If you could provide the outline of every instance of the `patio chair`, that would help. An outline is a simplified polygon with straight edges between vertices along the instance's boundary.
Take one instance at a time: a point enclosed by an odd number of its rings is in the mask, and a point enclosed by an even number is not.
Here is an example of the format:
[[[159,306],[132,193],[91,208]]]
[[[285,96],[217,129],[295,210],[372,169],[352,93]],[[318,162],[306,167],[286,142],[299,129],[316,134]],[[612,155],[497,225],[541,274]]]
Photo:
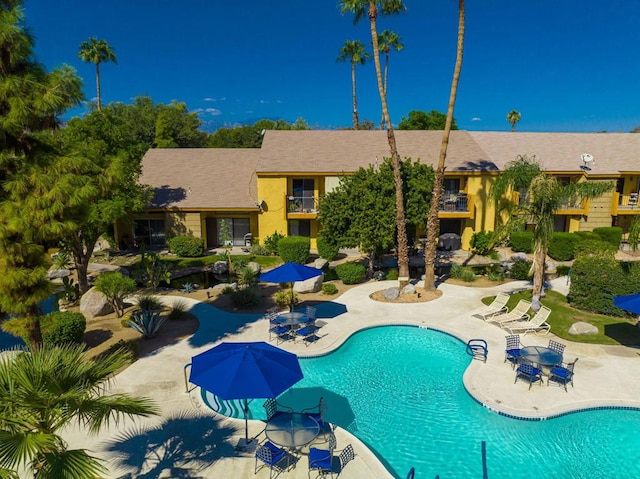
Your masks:
[[[567,393],[567,384],[573,385],[574,368],[578,359],[577,357],[574,361],[563,366],[556,366],[552,368],[550,372],[548,377],[548,381],[547,385],[549,386],[549,382],[553,381],[562,385]]]
[[[318,328],[314,323],[307,323],[306,325],[294,331],[296,339],[300,339],[307,347],[311,342],[313,342],[320,338],[316,334]]]
[[[507,303],[510,296],[506,293],[499,293],[490,304],[483,307],[479,310],[472,313],[472,316],[476,316],[486,321],[492,316],[496,315],[503,312],[507,312]]]
[[[289,469],[292,465],[291,456],[285,450],[278,447],[269,441],[266,441],[263,445],[259,445],[256,450],[255,457],[254,475],[259,470],[266,466],[269,466],[270,472],[270,479],[277,476],[279,473]],[[286,461],[286,467],[283,466]],[[273,474],[275,470],[276,474],[274,476]]]
[[[294,412],[293,408],[283,405],[279,403],[273,398],[269,398],[263,403],[263,407],[265,410],[267,417],[267,421],[271,420],[272,418],[281,413],[290,413]]]
[[[320,433],[324,434],[327,432],[331,432],[331,427],[330,423],[326,422],[325,418],[328,408],[324,397],[320,397],[319,403],[315,406],[308,408],[303,409],[301,413],[309,415],[315,419],[318,423],[320,427]]]
[[[311,306],[307,306],[305,311],[306,319],[305,323],[314,323],[316,319],[317,314],[317,310],[316,308]]]
[[[539,381],[542,386],[542,373],[540,369],[533,366],[530,362],[519,362],[518,368],[516,370],[516,377],[514,383],[515,384],[519,378],[526,379],[529,383],[529,391],[534,382]]]
[[[526,300],[520,300],[517,304],[512,310],[502,314],[489,318],[490,322],[497,324],[502,327],[502,325],[513,322],[529,320],[530,318],[528,311],[531,305],[531,302]]]
[[[556,341],[552,339],[549,340],[548,348],[553,350],[563,355],[564,349],[565,349],[565,345]]]
[[[504,362],[509,361],[512,365],[512,369],[515,368],[521,353],[522,345],[520,341],[520,336],[517,334],[513,335],[509,335],[505,337],[506,341],[505,358]]]
[[[313,447],[310,447],[308,456],[309,464],[308,474],[310,478],[312,471],[317,471],[320,476],[324,476],[327,474],[333,475],[333,453],[337,444],[336,436],[332,433],[330,434],[328,442],[328,449],[321,449]]]
[[[529,332],[537,333],[543,331],[547,335],[551,328],[549,324],[546,321],[551,313],[551,311],[547,306],[542,306],[531,320],[522,322],[515,322],[509,323],[503,326],[501,326],[511,334],[521,333],[524,335]]]

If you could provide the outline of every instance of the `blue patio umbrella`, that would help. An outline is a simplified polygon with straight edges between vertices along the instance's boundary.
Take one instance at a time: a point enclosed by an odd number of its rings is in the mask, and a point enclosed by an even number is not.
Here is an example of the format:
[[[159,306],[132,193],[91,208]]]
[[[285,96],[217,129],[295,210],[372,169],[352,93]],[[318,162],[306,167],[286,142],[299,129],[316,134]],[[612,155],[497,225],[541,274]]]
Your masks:
[[[249,444],[248,431],[248,399],[261,398],[274,398],[302,379],[303,375],[296,355],[288,352],[264,342],[244,342],[236,343],[224,342],[192,358],[189,381],[225,400],[244,399],[245,431],[245,442]]]
[[[288,262],[260,275],[259,281],[275,283],[292,283],[291,289],[292,293],[291,295],[292,301],[291,309],[293,309],[293,283],[297,281],[304,281],[311,278],[319,276],[323,274],[322,270],[291,262]]]
[[[631,312],[640,315],[640,294],[633,294],[629,295],[615,296],[613,299],[614,305],[629,312]]]

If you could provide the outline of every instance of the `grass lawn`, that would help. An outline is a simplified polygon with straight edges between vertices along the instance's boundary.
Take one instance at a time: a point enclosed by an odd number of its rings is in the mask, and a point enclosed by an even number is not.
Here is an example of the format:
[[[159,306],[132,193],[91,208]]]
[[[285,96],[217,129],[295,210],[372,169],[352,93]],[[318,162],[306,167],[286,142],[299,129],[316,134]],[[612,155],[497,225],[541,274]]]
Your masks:
[[[551,332],[563,339],[578,342],[595,344],[620,345],[635,347],[640,347],[640,329],[635,325],[636,321],[628,319],[585,312],[572,307],[563,295],[552,291],[546,291],[547,296],[541,300],[542,304],[550,308],[552,312],[548,321],[551,326]],[[575,336],[567,333],[572,324],[580,321],[587,322],[597,327],[599,332],[595,335],[583,335]],[[515,306],[520,299],[532,300],[532,290],[522,292],[511,295],[508,304],[509,309]],[[486,304],[490,303],[493,297],[482,299]]]

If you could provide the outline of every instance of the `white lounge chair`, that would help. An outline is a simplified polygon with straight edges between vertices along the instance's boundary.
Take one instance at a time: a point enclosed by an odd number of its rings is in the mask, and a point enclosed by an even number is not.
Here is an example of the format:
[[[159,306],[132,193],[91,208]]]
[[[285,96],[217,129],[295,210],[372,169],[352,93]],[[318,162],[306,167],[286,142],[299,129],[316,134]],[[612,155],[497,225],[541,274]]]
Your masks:
[[[523,321],[531,319],[528,313],[527,313],[531,305],[531,302],[526,300],[520,300],[517,304],[512,310],[502,314],[489,318],[489,321],[497,324],[501,326],[507,323],[510,323],[516,321]]]
[[[491,317],[497,314],[508,311],[506,305],[509,299],[509,295],[506,293],[499,293],[490,304],[483,307],[477,311],[473,312],[472,315],[480,318],[486,321]]]
[[[530,320],[522,322],[514,322],[503,325],[502,327],[511,334],[523,333],[524,336],[529,332],[537,333],[543,330],[545,335],[550,331],[551,327],[546,321],[549,317],[552,311],[546,306],[541,306],[537,313]]]

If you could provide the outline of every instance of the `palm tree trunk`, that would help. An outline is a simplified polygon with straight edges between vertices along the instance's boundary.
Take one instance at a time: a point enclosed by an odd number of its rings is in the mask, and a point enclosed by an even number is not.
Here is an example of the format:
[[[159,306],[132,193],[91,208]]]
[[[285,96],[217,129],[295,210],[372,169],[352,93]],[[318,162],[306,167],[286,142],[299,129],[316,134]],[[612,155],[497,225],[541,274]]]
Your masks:
[[[391,161],[394,177],[396,204],[396,223],[398,247],[397,246],[399,277],[399,284],[401,288],[405,286],[409,280],[408,240],[407,240],[406,225],[402,184],[402,179],[400,171],[400,160],[397,148],[394,131],[390,120],[383,83],[379,55],[379,48],[376,22],[377,14],[377,7],[375,2],[369,2],[369,15],[377,80],[384,118],[388,126],[387,134],[391,155]]]
[[[385,52],[385,59],[384,80],[384,94],[386,100],[388,81],[388,70],[389,56],[388,52],[389,51]],[[385,118],[383,113],[381,116],[381,124],[380,129],[384,131],[385,125]]]
[[[40,320],[40,316],[35,304],[31,311],[26,315],[25,320],[25,326],[27,337],[29,344],[32,349],[41,346],[43,341],[42,336]]]
[[[532,268],[533,272],[532,302],[531,309],[535,311],[540,310],[540,299],[543,295],[544,276],[546,256],[546,250],[540,245],[536,245],[534,253]]]
[[[445,128],[443,134],[439,158],[432,195],[430,209],[427,224],[427,239],[425,247],[425,271],[424,290],[429,291],[435,291],[435,263],[437,243],[437,238],[439,231],[439,223],[438,214],[444,178],[445,164],[457,92],[463,57],[465,22],[465,15],[464,0],[458,0],[458,11],[459,15],[458,28],[457,53],[449,99]]]
[[[97,101],[97,107],[99,111],[101,108],[101,101],[100,80],[100,75],[99,66],[100,62],[96,62],[96,81]]]
[[[352,86],[353,108],[353,126],[354,130],[359,130],[359,121],[357,109],[357,100],[356,77],[356,65],[353,61],[351,62],[352,68]]]

